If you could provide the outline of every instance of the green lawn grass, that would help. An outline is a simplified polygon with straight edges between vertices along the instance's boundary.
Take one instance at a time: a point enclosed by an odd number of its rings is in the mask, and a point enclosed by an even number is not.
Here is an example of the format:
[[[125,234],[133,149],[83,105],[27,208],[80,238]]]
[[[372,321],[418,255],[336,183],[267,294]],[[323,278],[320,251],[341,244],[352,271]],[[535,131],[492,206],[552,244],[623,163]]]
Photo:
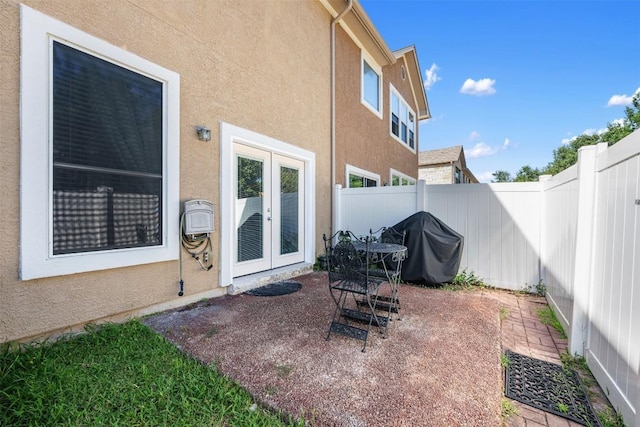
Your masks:
[[[303,420],[294,421],[269,411],[256,404],[247,392],[217,371],[182,353],[173,345],[136,320],[121,324],[110,324],[88,328],[88,333],[69,340],[26,346],[20,351],[5,344],[0,350],[0,425],[49,426],[53,425],[200,426],[268,426],[303,425]]]

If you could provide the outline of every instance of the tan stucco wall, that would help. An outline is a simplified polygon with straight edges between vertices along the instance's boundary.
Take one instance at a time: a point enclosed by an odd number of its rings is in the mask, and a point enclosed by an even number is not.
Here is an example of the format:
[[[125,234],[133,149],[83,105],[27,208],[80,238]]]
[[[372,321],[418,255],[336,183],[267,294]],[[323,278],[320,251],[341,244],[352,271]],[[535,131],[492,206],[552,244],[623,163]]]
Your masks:
[[[219,122],[224,121],[292,144],[316,153],[316,235],[330,229],[330,97],[329,14],[318,1],[221,1],[180,1],[114,0],[88,3],[82,0],[24,1],[28,6],[173,71],[181,77],[180,154],[180,201],[198,198],[212,200],[217,213],[219,209]],[[198,299],[201,295],[220,295],[225,291],[218,286],[219,266],[206,273],[191,259],[184,262],[185,297],[177,298],[179,274],[178,261],[151,264],[21,282],[18,278],[20,237],[19,233],[20,161],[19,105],[20,97],[20,24],[19,1],[0,0],[1,55],[0,172],[0,202],[2,246],[0,255],[0,341],[28,338],[120,314],[137,314]],[[212,142],[201,142],[195,135],[194,126],[203,124],[212,128]],[[219,259],[218,232],[212,235],[214,243],[213,260]],[[318,238],[317,250],[323,245]]]
[[[389,83],[393,84],[396,89],[416,112],[417,111],[408,78],[404,82],[401,78],[401,66],[404,62],[400,60],[394,64],[383,67],[382,103],[383,107],[383,116],[382,120],[361,103],[361,50],[341,27],[337,27],[336,36],[336,183],[346,186],[345,177],[345,165],[348,164],[380,175],[381,185],[389,181],[390,167],[411,177],[417,178],[418,168],[418,154],[409,150],[390,135]],[[418,128],[416,124],[416,148],[418,145]]]

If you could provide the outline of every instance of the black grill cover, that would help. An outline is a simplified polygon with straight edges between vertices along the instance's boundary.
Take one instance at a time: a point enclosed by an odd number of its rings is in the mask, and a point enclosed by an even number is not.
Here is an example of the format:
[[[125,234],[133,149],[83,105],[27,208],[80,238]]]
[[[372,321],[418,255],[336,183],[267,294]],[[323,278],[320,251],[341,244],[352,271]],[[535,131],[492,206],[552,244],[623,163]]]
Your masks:
[[[457,275],[461,260],[464,241],[464,237],[455,231],[430,213],[422,211],[414,214],[393,226],[399,232],[406,231],[405,244],[408,249],[408,257],[403,261],[401,278],[406,282],[424,282],[430,284],[435,284],[451,282]]]

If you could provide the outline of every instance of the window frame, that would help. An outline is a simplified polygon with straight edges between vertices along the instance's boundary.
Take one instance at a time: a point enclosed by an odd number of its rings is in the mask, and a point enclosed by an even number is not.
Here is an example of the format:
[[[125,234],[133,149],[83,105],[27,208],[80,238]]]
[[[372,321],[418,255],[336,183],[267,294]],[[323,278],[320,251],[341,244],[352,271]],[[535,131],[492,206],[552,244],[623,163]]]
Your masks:
[[[393,183],[394,177],[397,177],[399,181],[399,185],[396,185],[398,186],[405,186],[416,185],[417,181],[416,179],[396,170],[392,168],[390,170],[390,181],[389,181],[391,186],[396,186]],[[403,182],[404,179],[407,183],[405,185]]]
[[[361,83],[361,103],[382,120],[383,117],[383,75],[382,68],[376,64],[376,63],[363,49],[361,52],[360,71]],[[376,106],[372,105],[365,97],[365,62],[369,67],[378,77],[378,105]]]
[[[377,182],[375,187],[380,187],[380,175],[371,172],[351,165],[347,164],[345,168],[345,188],[360,188],[358,187],[350,187],[350,175],[354,175]],[[366,186],[361,188],[367,188]]]
[[[416,137],[416,129],[417,125],[416,120],[416,114],[395,87],[390,82],[389,87],[390,91],[389,100],[389,132],[390,136],[412,152],[415,153],[417,144]],[[398,102],[397,117],[397,122],[396,127],[398,131],[397,136],[394,132],[394,117],[395,113],[394,106],[396,98]],[[406,124],[403,120],[403,115],[406,115]],[[406,141],[402,140],[405,135]]]
[[[20,118],[21,136],[21,150],[20,279],[26,280],[137,265],[178,259],[179,252],[178,231],[179,224],[180,78],[178,74],[21,4],[21,114]],[[53,41],[67,45],[80,51],[115,64],[163,83],[162,208],[162,241],[161,245],[53,255],[53,163],[52,118],[53,110],[52,69]]]

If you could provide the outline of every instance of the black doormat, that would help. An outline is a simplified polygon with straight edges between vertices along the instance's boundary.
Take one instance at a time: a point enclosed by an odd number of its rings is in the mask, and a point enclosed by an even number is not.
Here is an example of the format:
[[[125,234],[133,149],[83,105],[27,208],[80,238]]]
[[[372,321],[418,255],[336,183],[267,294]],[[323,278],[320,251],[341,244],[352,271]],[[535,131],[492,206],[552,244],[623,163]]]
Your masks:
[[[568,419],[586,426],[600,426],[600,422],[594,411],[584,387],[577,372],[572,369],[544,361],[532,358],[507,350],[506,355],[509,360],[506,368],[505,381],[505,396],[533,407]]]
[[[302,288],[302,284],[298,282],[294,281],[280,281],[273,283],[269,284],[247,291],[246,293],[251,295],[258,296],[274,296],[290,294],[300,290]]]

